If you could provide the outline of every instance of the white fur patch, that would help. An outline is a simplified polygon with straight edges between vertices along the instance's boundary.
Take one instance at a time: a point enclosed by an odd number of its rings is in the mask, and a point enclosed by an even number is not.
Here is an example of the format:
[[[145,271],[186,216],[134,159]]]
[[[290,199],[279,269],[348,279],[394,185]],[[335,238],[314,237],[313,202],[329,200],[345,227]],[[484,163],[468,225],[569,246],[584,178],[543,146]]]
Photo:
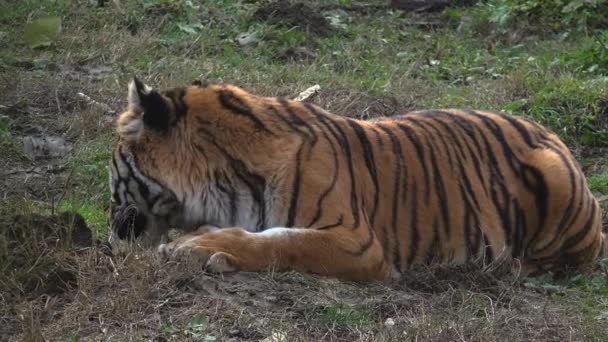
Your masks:
[[[256,234],[264,236],[274,237],[279,236],[285,235],[293,233],[297,231],[297,229],[292,228],[276,227],[274,228],[270,228]]]
[[[129,106],[132,110],[136,110],[141,111],[141,99],[134,80],[133,80],[129,83],[128,90],[128,102]],[[149,94],[152,90],[152,88],[144,84],[143,94]]]
[[[147,85],[143,85],[143,89],[139,92],[136,84],[134,80],[129,83],[128,90],[128,111],[122,114],[120,119],[118,120],[117,131],[120,136],[129,141],[138,141],[144,130],[143,115],[145,115],[142,105],[142,100],[141,95],[149,94],[153,89]]]
[[[120,136],[129,141],[137,141],[141,136],[143,132],[144,128],[143,120],[141,115],[136,114],[129,118],[128,121],[120,123],[117,128],[117,132]]]

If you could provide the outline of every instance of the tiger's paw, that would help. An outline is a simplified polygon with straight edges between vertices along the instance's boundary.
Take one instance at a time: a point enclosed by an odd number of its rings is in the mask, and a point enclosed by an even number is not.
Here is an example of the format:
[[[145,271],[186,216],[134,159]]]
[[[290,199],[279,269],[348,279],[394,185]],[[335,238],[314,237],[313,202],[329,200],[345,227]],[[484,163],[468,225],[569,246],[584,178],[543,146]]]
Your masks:
[[[172,243],[167,244],[161,244],[158,248],[158,253],[163,260],[168,261],[174,261],[185,264],[198,266],[199,265],[205,265],[209,258],[214,252],[214,251],[203,248],[191,246],[184,244],[179,245]]]
[[[206,270],[213,273],[225,273],[237,271],[234,261],[233,257],[223,252],[216,252],[210,256],[205,266]]]
[[[161,258],[168,261],[175,261],[183,264],[202,268],[210,272],[217,273],[232,272],[238,270],[235,257],[218,247],[205,246],[205,239],[200,238],[172,242],[167,244],[161,244],[158,248],[158,253]]]

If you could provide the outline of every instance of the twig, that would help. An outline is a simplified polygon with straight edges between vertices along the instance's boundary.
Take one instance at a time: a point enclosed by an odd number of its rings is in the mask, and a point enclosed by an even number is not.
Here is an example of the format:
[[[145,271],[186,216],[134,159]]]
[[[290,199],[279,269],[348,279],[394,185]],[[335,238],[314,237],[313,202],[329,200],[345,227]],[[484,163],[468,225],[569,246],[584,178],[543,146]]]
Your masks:
[[[56,203],[59,206],[66,195],[68,190],[69,185],[69,181],[70,183],[74,170],[73,169],[70,169],[70,173],[68,175],[64,184],[63,190],[60,195]]]
[[[60,115],[63,114],[62,111],[59,98],[58,95],[58,91],[56,88],[55,93],[55,98],[57,106],[58,112]]]
[[[118,112],[112,109],[109,105],[97,101],[92,99],[92,98],[81,92],[78,92],[77,95],[79,97],[85,101],[86,101],[88,105],[94,106],[98,107],[103,110],[105,114],[114,115]]]
[[[308,88],[296,96],[295,99],[297,101],[303,101],[309,98],[313,95],[315,94],[321,89],[319,85],[317,84],[313,86]]]

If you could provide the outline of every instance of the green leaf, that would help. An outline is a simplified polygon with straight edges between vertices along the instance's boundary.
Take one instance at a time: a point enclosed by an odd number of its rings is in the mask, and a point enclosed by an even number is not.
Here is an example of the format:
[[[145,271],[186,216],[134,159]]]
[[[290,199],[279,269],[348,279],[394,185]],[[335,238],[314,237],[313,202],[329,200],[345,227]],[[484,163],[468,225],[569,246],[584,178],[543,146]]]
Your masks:
[[[200,313],[199,314],[195,314],[191,319],[189,323],[187,328],[193,333],[198,333],[202,331],[207,327],[208,323],[209,320],[207,315]]]
[[[191,24],[177,23],[177,25],[180,30],[189,34],[194,34],[198,32],[203,26],[200,24]]]
[[[24,39],[30,48],[34,48],[48,46],[55,40],[61,31],[61,19],[58,17],[48,17],[37,19],[27,24],[26,25],[24,31]]]

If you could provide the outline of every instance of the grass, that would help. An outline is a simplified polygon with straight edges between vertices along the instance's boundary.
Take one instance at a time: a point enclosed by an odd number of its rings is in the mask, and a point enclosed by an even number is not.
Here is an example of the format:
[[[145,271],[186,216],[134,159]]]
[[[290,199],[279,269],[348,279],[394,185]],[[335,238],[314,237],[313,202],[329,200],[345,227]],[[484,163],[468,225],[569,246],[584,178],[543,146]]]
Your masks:
[[[331,31],[318,35],[307,29],[302,20],[288,23],[260,19],[255,13],[263,3],[231,0],[214,1],[140,0],[108,2],[103,6],[65,1],[28,0],[3,4],[0,21],[0,174],[10,171],[2,181],[0,249],[3,294],[0,298],[0,337],[80,340],[133,338],[179,340],[265,339],[402,340],[604,340],[606,335],[606,265],[599,263],[592,270],[565,280],[551,277],[518,282],[468,269],[446,271],[442,268],[415,272],[404,281],[387,284],[356,285],[302,274],[235,275],[224,279],[160,264],[146,252],[110,257],[99,248],[79,253],[67,247],[55,251],[44,238],[15,247],[7,236],[15,226],[11,219],[15,214],[34,215],[70,210],[81,213],[97,239],[107,238],[108,163],[114,138],[112,117],[77,96],[79,91],[119,112],[125,106],[127,81],[135,74],[157,88],[179,86],[201,77],[207,80],[233,82],[263,96],[292,96],[317,83],[322,91],[311,100],[335,113],[362,118],[394,114],[407,109],[461,107],[508,111],[535,119],[560,134],[585,165],[591,190],[608,195],[608,175],[604,151],[608,144],[608,37],[603,3],[572,1],[577,6],[564,10],[564,0],[551,5],[538,0],[493,0],[472,6],[455,6],[432,15],[362,7],[386,2],[317,0],[309,2],[311,8],[335,7],[321,12],[332,22]],[[75,146],[67,156],[53,160],[30,159],[21,151],[20,138],[30,134],[61,135]],[[23,27],[28,21],[45,16],[60,16],[63,31],[50,46],[31,50],[23,40]],[[24,239],[35,236],[36,224],[26,224]],[[249,44],[238,43],[243,36],[254,37]]]
[[[375,323],[368,312],[363,311],[339,305],[330,305],[322,308],[320,315],[321,320],[326,322],[331,325],[339,325],[352,328],[365,327],[369,327]]]
[[[0,158],[0,162],[16,162],[28,160],[28,158],[23,151],[18,142],[13,135],[11,131],[11,127],[10,122],[6,117],[0,116],[0,150],[3,151],[2,155]]]
[[[605,194],[608,193],[608,172],[603,172],[605,173],[598,174],[588,177],[588,186],[589,186],[591,190],[597,191]]]
[[[75,211],[81,214],[90,226],[97,237],[105,240],[108,236],[108,220],[107,211],[110,199],[110,195],[107,188],[109,183],[109,164],[111,153],[107,146],[111,146],[113,139],[110,135],[102,135],[93,140],[78,146],[72,154],[66,161],[66,165],[73,175],[74,180],[78,184],[76,188],[69,190],[59,204],[59,211]]]

